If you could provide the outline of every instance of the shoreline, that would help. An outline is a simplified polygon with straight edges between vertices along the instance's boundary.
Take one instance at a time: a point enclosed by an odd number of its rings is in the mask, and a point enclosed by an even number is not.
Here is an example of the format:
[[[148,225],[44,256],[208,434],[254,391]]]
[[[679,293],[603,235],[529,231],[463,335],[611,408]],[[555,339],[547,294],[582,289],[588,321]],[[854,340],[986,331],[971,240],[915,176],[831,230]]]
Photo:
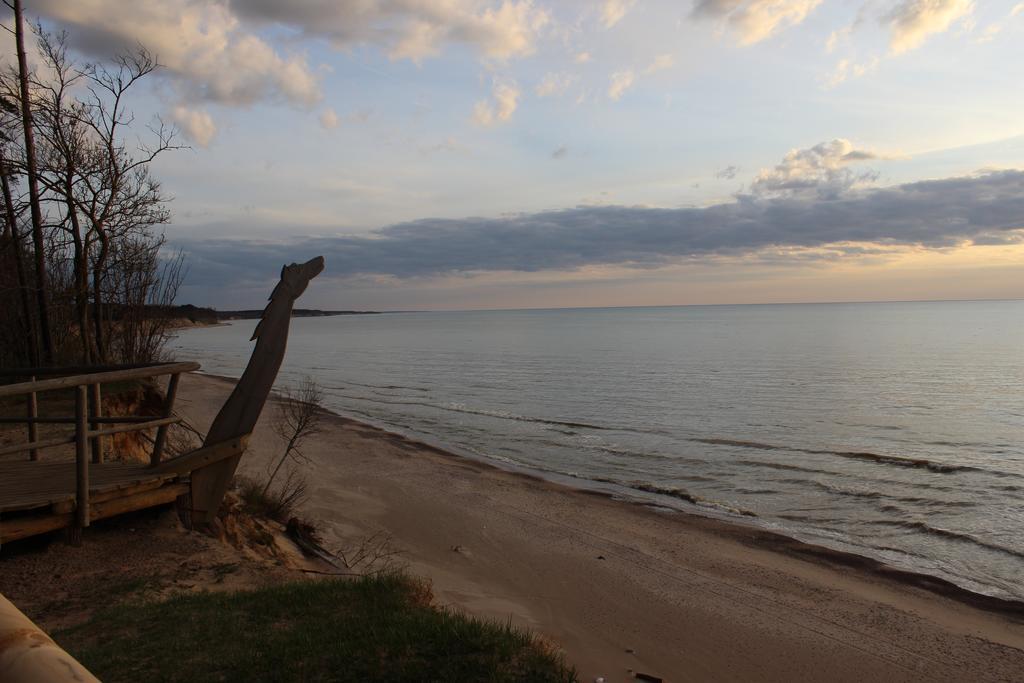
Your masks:
[[[790,555],[814,559],[836,567],[848,567],[870,572],[907,585],[923,589],[970,606],[1019,619],[1024,623],[1024,601],[976,591],[934,574],[897,567],[873,557],[804,540],[783,531],[772,530],[747,518],[745,511],[730,515],[725,511],[691,502],[692,507],[685,508],[676,504],[663,504],[632,494],[632,489],[618,484],[568,476],[454,450],[390,428],[386,425],[343,414],[329,408],[323,410],[333,418],[355,423],[378,431],[390,438],[399,439],[404,443],[440,456],[463,460],[507,474],[561,487],[575,493],[605,498],[627,505],[718,522],[724,525],[736,527],[735,532],[752,545]],[[239,378],[198,371],[198,375],[233,385]],[[667,496],[652,490],[651,495]],[[747,538],[752,531],[756,536]]]
[[[309,443],[311,495],[306,514],[322,522],[327,543],[339,549],[373,533],[389,534],[413,573],[430,578],[441,601],[452,608],[530,628],[557,642],[585,676],[605,676],[609,681],[631,669],[676,680],[788,680],[829,677],[835,680],[860,680],[871,672],[888,680],[957,680],[973,670],[986,672],[994,680],[1012,679],[1014,671],[1024,670],[1024,604],[976,593],[935,577],[895,569],[870,558],[818,546],[737,521],[632,501],[465,456],[331,412],[323,431]],[[186,418],[202,430],[211,420],[235,380],[211,375],[189,376],[180,396]],[[264,420],[240,471],[256,472],[272,455],[274,443]],[[276,408],[271,401],[265,414],[271,419]]]

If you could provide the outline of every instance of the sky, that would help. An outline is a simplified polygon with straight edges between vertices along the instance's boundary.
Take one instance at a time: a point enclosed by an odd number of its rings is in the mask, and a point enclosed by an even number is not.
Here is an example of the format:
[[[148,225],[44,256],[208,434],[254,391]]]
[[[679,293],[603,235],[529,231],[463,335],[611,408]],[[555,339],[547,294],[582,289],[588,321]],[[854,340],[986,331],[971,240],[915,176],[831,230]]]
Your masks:
[[[150,49],[164,66],[137,91],[130,103],[140,123],[158,115],[176,124],[189,148],[164,154],[152,168],[171,201],[172,223],[163,227],[171,247],[186,251],[189,272],[178,302],[229,308],[259,307],[284,263],[325,255],[328,267],[301,301],[305,307],[398,310],[942,299],[1024,298],[1024,2],[992,0],[270,0],[25,0],[26,10],[52,30],[64,30],[83,59],[103,60],[138,43]]]

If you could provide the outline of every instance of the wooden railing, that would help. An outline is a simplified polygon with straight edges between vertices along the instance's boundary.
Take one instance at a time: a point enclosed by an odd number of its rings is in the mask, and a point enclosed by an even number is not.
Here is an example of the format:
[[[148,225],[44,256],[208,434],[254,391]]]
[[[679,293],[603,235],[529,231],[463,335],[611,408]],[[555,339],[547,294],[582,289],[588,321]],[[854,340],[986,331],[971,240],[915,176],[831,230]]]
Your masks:
[[[31,368],[0,372],[0,378],[30,377],[29,381],[0,386],[0,399],[26,396],[26,417],[0,416],[0,424],[26,424],[28,432],[28,442],[0,448],[0,456],[28,452],[30,461],[40,460],[40,451],[75,443],[76,471],[76,520],[78,528],[89,526],[89,453],[93,463],[103,462],[103,438],[111,435],[157,428],[153,451],[150,456],[150,466],[155,467],[160,463],[169,426],[181,420],[173,415],[173,406],[181,374],[199,369],[200,365],[194,361],[133,366],[105,366],[50,368]],[[106,416],[102,415],[101,388],[103,384],[154,378],[170,375],[165,399],[160,416]],[[38,393],[74,389],[74,416],[39,416]],[[75,430],[72,437],[39,439],[38,424],[74,424]]]

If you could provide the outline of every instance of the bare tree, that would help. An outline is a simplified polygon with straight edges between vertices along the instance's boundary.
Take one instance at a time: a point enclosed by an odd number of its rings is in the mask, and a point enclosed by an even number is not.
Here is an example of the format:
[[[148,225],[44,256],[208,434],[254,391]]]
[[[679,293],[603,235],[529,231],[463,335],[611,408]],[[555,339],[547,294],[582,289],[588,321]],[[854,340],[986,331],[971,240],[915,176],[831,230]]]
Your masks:
[[[32,256],[43,269],[46,325],[58,324],[73,332],[44,344],[43,362],[51,365],[57,355],[83,362],[144,362],[158,359],[168,337],[169,312],[184,274],[182,253],[167,258],[160,252],[166,241],[154,228],[170,220],[166,197],[150,171],[150,163],[165,151],[178,148],[175,129],[156,118],[142,137],[127,106],[129,89],[159,67],[156,59],[142,47],[116,58],[112,65],[86,64],[69,57],[67,33],[49,34],[38,23],[35,28],[41,67],[37,73],[23,68],[0,73],[0,152],[0,188],[3,192],[4,250],[14,250],[9,262],[21,263],[23,230],[19,231],[21,207],[32,207]],[[24,125],[26,110],[30,118],[29,135],[12,136],[12,106]],[[35,339],[33,316],[17,315],[23,339]],[[38,268],[34,279],[19,270],[18,290],[30,285],[40,294]],[[28,197],[13,193],[20,177],[30,179]],[[16,287],[3,277],[5,292]],[[23,36],[19,33],[19,49],[24,57]],[[13,311],[13,303],[4,303],[5,311]]]
[[[150,175],[149,164],[162,152],[183,147],[175,143],[177,131],[158,118],[149,128],[153,136],[152,142],[139,144],[135,157],[127,148],[119,131],[133,123],[133,115],[125,107],[126,95],[133,85],[159,67],[156,59],[144,48],[140,47],[133,53],[119,56],[112,68],[96,65],[89,66],[86,72],[90,97],[85,103],[84,123],[90,128],[96,142],[91,151],[91,163],[102,172],[84,174],[76,204],[88,220],[90,231],[98,246],[92,262],[93,328],[98,358],[107,358],[107,345],[104,337],[105,275],[114,240],[168,221],[170,216],[159,183]]]
[[[269,475],[263,489],[263,495],[267,494],[275,477],[286,462],[297,463],[306,463],[305,457],[301,452],[300,447],[306,439],[320,431],[320,424],[324,411],[322,390],[312,377],[303,378],[297,389],[285,389],[282,393],[280,417],[273,425],[274,432],[287,444],[284,451]],[[299,483],[293,478],[289,478],[292,485]]]

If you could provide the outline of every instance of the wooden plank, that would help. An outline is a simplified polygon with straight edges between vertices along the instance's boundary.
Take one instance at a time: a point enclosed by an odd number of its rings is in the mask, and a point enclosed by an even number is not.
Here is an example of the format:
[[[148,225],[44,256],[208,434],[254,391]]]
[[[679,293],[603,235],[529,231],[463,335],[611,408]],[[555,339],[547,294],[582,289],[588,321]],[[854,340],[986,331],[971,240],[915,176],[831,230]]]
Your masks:
[[[241,437],[198,449],[189,453],[164,462],[156,467],[153,471],[163,473],[173,473],[182,474],[198,470],[231,457],[240,456],[246,448],[249,438],[248,434]]]
[[[27,394],[33,391],[38,392],[62,389],[102,382],[106,383],[146,378],[177,373],[191,372],[201,367],[199,363],[191,362],[179,362],[146,367],[84,374],[36,381],[32,381],[0,386],[0,398]]]
[[[174,404],[179,383],[180,374],[175,374],[170,377],[165,401],[163,417],[167,418],[172,417]],[[159,428],[154,443],[154,448],[151,454],[150,464],[155,467],[160,461],[165,444],[168,431],[170,425],[164,425]]]
[[[88,527],[90,522],[89,511],[89,466],[87,450],[87,387],[81,385],[77,387],[75,401],[76,425],[76,523],[80,528]]]
[[[0,462],[0,512],[21,511],[72,503],[71,510],[76,496],[76,475],[77,463],[69,461],[54,461],[34,463],[28,461]],[[178,477],[179,473],[172,471],[158,471],[145,464],[106,463],[89,466],[89,496],[92,501],[107,497],[106,493],[154,482],[161,483]]]

